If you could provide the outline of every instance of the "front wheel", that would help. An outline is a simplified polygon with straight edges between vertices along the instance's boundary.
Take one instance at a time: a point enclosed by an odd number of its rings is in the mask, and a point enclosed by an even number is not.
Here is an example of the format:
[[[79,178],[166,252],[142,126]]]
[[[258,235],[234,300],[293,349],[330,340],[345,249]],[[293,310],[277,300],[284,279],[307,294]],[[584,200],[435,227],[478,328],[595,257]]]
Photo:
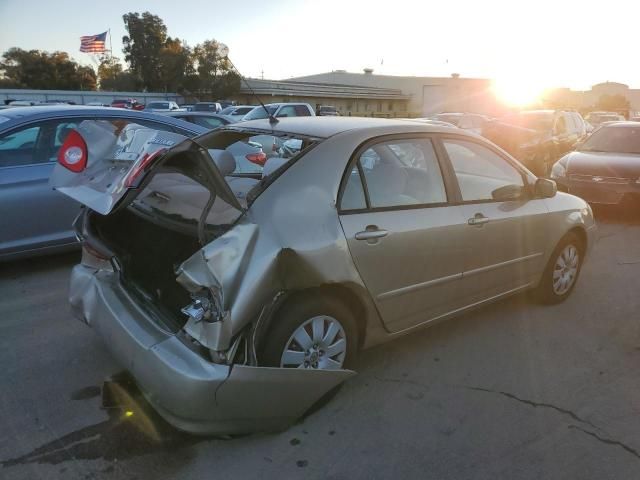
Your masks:
[[[582,265],[584,250],[582,243],[575,234],[569,232],[560,242],[554,251],[544,272],[539,285],[536,290],[535,295],[541,302],[553,304],[562,302],[570,295],[577,281]]]
[[[353,313],[338,300],[320,295],[305,295],[297,297],[284,305],[276,314],[272,326],[264,338],[260,363],[266,366],[286,368],[322,369],[344,369],[354,361],[357,349],[357,330]]]

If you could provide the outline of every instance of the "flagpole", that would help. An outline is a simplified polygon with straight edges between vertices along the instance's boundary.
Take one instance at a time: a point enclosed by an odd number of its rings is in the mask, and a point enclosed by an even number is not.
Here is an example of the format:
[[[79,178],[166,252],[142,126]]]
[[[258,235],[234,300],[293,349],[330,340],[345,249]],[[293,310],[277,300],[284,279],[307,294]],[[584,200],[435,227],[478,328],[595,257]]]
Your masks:
[[[108,29],[108,31],[110,42],[110,53],[111,59],[110,63],[113,64],[113,58],[112,41],[112,37],[110,29]]]

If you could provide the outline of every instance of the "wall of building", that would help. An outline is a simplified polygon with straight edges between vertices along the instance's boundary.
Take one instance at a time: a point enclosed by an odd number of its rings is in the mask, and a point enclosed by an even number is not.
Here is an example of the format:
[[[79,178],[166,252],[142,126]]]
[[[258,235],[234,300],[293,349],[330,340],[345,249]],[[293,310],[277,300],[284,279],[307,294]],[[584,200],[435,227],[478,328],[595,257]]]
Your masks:
[[[316,108],[322,105],[334,106],[344,115],[355,115],[406,116],[409,97],[399,89],[384,88],[355,85],[338,85],[329,83],[281,80],[247,79],[248,86],[243,83],[240,93],[233,98],[240,103],[254,104],[258,103],[252,91],[265,103],[288,102],[305,102]]]
[[[445,111],[464,111],[495,115],[502,113],[506,109],[496,99],[491,87],[491,81],[486,79],[474,79],[460,78],[456,76],[448,77],[423,77],[378,75],[374,73],[354,73],[342,71],[331,72],[294,78],[289,80],[336,84],[348,86],[364,86],[368,87],[398,89],[410,97],[407,105],[408,113],[415,115],[425,116]]]

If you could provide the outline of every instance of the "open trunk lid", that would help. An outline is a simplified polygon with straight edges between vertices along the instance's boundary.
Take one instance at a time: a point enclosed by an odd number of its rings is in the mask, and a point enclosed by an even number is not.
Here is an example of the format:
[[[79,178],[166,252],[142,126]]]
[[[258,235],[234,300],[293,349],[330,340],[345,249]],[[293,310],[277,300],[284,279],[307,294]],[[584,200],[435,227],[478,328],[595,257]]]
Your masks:
[[[197,169],[188,174],[194,176],[214,194],[239,211],[243,210],[208,150],[201,146],[197,141],[172,132],[159,131],[133,123],[127,124],[123,121],[87,120],[82,122],[74,132],[67,137],[58,154],[58,162],[49,181],[50,186],[104,216],[131,203],[140,191],[144,178],[156,167],[178,154],[187,153],[197,157]]]

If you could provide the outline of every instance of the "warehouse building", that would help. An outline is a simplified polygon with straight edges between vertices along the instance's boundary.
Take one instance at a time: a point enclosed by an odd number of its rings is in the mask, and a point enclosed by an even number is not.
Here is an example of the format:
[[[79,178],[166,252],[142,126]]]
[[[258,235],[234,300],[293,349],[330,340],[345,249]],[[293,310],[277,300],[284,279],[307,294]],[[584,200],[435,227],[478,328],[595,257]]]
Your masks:
[[[351,85],[301,81],[285,81],[254,79],[247,79],[248,86],[243,83],[239,94],[233,98],[240,104],[255,104],[257,100],[253,97],[252,90],[264,103],[291,102],[300,102],[309,103],[316,111],[320,105],[328,105],[335,106],[342,115],[373,116],[396,117],[408,115],[409,111],[408,106],[411,96],[404,93],[398,88],[384,88],[373,86]]]
[[[459,111],[479,113],[490,115],[498,115],[506,110],[496,99],[492,87],[492,81],[488,79],[463,78],[456,74],[446,77],[427,77],[378,75],[371,69],[364,69],[362,73],[353,73],[341,70],[288,79],[286,83],[311,82],[318,84],[341,86],[345,88],[363,87],[383,89],[396,89],[408,97],[407,108],[410,116],[427,116],[445,111]]]

